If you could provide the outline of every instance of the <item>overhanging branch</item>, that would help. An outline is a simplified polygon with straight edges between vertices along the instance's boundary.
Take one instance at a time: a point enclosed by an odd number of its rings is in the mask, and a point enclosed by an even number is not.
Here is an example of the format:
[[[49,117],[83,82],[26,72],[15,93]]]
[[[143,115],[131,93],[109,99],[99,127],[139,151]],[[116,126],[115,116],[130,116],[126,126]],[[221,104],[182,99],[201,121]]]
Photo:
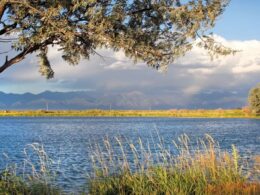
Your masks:
[[[1,30],[0,28],[0,35],[3,35],[15,29],[17,25],[17,23],[15,23],[13,24],[4,26]]]
[[[5,62],[0,68],[0,73],[1,73],[11,66],[23,60],[26,56],[27,55],[35,51],[36,51],[42,47],[44,47],[48,45],[53,43],[54,42],[50,40],[46,40],[46,41],[40,44],[34,45],[35,46],[30,46],[26,48],[21,52],[17,55],[12,58],[13,59],[8,60],[8,56],[6,56],[6,58]]]
[[[0,68],[0,73],[1,73],[9,67],[14,64],[19,62],[24,59],[25,56],[29,53],[33,52],[36,48],[32,47],[34,48],[25,49],[20,53],[14,57],[12,59],[8,60],[8,56],[6,56],[6,58],[5,62]]]

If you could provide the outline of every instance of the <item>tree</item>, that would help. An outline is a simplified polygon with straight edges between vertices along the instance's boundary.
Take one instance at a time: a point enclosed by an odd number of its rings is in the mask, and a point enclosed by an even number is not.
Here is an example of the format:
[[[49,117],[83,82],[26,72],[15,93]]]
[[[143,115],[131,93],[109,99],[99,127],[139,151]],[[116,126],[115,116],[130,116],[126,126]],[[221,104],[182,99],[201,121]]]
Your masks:
[[[260,84],[254,88],[250,90],[248,100],[250,109],[252,113],[259,115],[260,113]]]
[[[40,73],[48,78],[52,78],[54,74],[47,56],[49,46],[57,45],[63,53],[62,58],[70,64],[77,64],[81,58],[89,58],[90,55],[97,54],[97,48],[111,48],[116,51],[121,50],[129,57],[136,62],[140,60],[146,62],[148,66],[158,69],[167,69],[168,65],[191,49],[196,45],[206,49],[212,57],[220,55],[227,55],[237,51],[228,48],[217,42],[206,32],[215,25],[216,18],[222,14],[230,0],[191,0],[187,1],[175,0],[73,0],[0,0],[0,44],[11,42],[11,48],[16,51],[16,55],[11,57],[9,52],[0,50],[0,54],[6,55],[6,59],[0,67],[0,74],[11,66],[21,61],[29,54],[37,52],[40,64]]]

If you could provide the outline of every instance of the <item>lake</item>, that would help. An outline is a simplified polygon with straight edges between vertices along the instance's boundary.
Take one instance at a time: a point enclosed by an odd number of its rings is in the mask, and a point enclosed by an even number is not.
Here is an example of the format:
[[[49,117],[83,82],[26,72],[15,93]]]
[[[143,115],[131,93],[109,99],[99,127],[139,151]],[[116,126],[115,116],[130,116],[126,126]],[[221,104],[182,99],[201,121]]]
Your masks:
[[[232,143],[236,146],[242,156],[246,157],[260,154],[260,120],[252,119],[229,119],[175,118],[91,118],[69,117],[63,118],[59,117],[55,118],[41,117],[37,118],[29,117],[20,117],[16,118],[0,118],[0,169],[5,168],[6,164],[17,164],[18,167],[23,167],[24,159],[29,158],[24,155],[24,148],[30,149],[28,144],[39,143],[43,145],[48,155],[53,161],[52,169],[56,169],[57,173],[56,183],[66,189],[72,189],[76,191],[86,182],[87,174],[92,171],[92,164],[90,158],[92,152],[90,148],[96,144],[102,144],[105,137],[113,138],[118,137],[122,142],[132,140],[135,144],[140,137],[146,143],[156,142],[158,135],[162,138],[165,145],[173,145],[171,140],[176,140],[179,135],[186,134],[191,138],[191,144],[196,144],[196,139],[201,138],[206,134],[210,134],[219,144],[222,149],[230,151]],[[112,141],[112,145],[117,143]]]

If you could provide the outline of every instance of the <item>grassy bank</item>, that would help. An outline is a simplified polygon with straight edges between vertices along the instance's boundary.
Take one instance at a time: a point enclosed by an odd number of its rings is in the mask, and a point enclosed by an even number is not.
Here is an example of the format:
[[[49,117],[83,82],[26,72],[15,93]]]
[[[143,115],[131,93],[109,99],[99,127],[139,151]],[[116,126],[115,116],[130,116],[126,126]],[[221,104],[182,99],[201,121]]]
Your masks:
[[[115,151],[108,140],[105,140],[105,145],[106,151],[98,149],[93,157],[93,161],[96,166],[96,176],[91,180],[89,190],[90,194],[137,194],[141,195],[156,194],[176,194],[180,195],[199,194],[260,194],[260,185],[259,180],[249,181],[249,177],[256,177],[255,173],[260,172],[256,165],[247,172],[242,171],[248,164],[241,159],[235,146],[232,146],[232,151],[229,152],[221,150],[217,143],[207,134],[204,139],[199,139],[196,147],[191,147],[189,138],[185,135],[179,138],[177,142],[173,141],[173,144],[178,152],[174,154],[168,147],[165,147],[161,138],[156,147],[156,153],[151,153],[152,145],[145,145],[140,139],[138,145],[132,143],[124,144],[119,140],[117,140],[121,152],[121,156],[115,156]],[[131,152],[135,159],[128,159]]]
[[[16,117],[20,116],[35,117],[45,116],[58,117],[99,117],[192,117],[197,118],[195,117],[202,118],[260,118],[260,116],[256,116],[252,114],[246,109],[227,109],[205,110],[201,109],[197,110],[176,109],[170,110],[101,110],[95,109],[93,110],[53,110],[49,111],[41,110],[24,110],[20,111],[12,110],[8,111],[4,110],[0,111],[0,117]]]
[[[58,195],[62,194],[62,191],[57,188],[52,186],[49,184],[44,183],[40,181],[34,180],[36,181],[32,180],[30,182],[26,182],[20,177],[10,174],[12,173],[6,172],[2,172],[0,176],[0,194],[3,195]]]
[[[103,143],[96,144],[92,147],[92,153],[91,157],[93,165],[93,173],[87,173],[90,175],[87,186],[82,186],[88,190],[77,194],[102,195],[128,195],[132,194],[143,195],[162,195],[179,194],[177,195],[216,194],[222,195],[229,194],[236,194],[255,195],[260,194],[259,172],[260,160],[258,156],[256,159],[255,164],[250,170],[246,169],[248,165],[240,156],[235,146],[232,146],[232,150],[228,152],[220,149],[219,145],[208,135],[201,139],[197,140],[197,146],[191,147],[189,138],[185,135],[178,138],[177,142],[171,142],[176,149],[174,153],[170,148],[164,146],[162,139],[152,145],[144,143],[141,139],[134,143],[128,140],[122,142],[118,137],[111,140],[106,138]],[[36,145],[32,145],[39,153],[40,171],[31,175],[27,178],[23,178],[16,176],[14,172],[4,171],[0,176],[0,194],[29,195],[50,195],[67,194],[61,189],[56,188],[52,180],[47,178],[49,174],[46,164],[42,159],[48,159],[45,152]],[[33,165],[34,169],[37,166]]]
[[[6,165],[5,169],[0,172],[0,194],[3,195],[59,195],[64,194],[54,183],[55,172],[51,170],[49,166],[52,162],[45,151],[43,146],[37,143],[27,145],[24,149],[24,154],[25,156],[22,167],[18,167],[16,164]],[[18,170],[22,169],[22,173],[18,174],[17,173]],[[34,158],[34,160],[31,159]]]

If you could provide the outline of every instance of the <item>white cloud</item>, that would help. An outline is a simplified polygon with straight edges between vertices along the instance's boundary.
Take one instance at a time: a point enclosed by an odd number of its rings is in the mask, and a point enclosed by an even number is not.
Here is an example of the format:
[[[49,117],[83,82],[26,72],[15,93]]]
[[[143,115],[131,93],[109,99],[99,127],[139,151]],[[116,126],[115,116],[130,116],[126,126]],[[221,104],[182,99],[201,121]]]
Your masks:
[[[192,69],[188,69],[188,72],[192,74],[203,75],[209,75],[213,73],[214,73],[214,68],[209,68],[211,67],[207,68],[200,68]]]
[[[211,60],[206,51],[200,48],[196,47],[183,58],[178,59],[177,63],[181,65],[194,65],[194,68],[189,68],[189,73],[200,74],[212,74],[215,72],[217,72],[224,67],[225,71],[230,71],[234,74],[242,74],[260,72],[260,41],[256,40],[243,41],[235,40],[230,41],[223,38],[219,36],[214,36],[216,40],[226,46],[240,51],[235,54],[236,55],[222,56],[213,60]],[[201,68],[196,68],[197,65],[204,65],[207,67]]]
[[[233,71],[233,73],[242,74],[253,72],[260,72],[260,65],[258,64],[251,64],[253,65],[243,66],[239,66],[232,69]]]
[[[243,41],[236,40],[234,41],[227,40],[221,37],[215,37],[225,45],[242,51],[233,56],[220,57],[212,61],[205,51],[199,48],[195,48],[185,56],[177,60],[174,64],[170,65],[167,74],[161,74],[153,69],[149,68],[143,63],[134,64],[133,61],[127,58],[122,51],[115,52],[108,49],[101,49],[97,52],[103,56],[103,59],[97,55],[91,56],[90,60],[82,60],[79,65],[74,66],[70,66],[61,59],[61,53],[55,48],[50,48],[49,53],[49,57],[55,73],[55,79],[48,81],[38,73],[38,66],[37,59],[33,56],[28,56],[25,61],[12,67],[1,75],[0,73],[0,90],[16,92],[17,91],[29,91],[38,92],[46,90],[53,90],[60,91],[92,89],[103,92],[110,93],[126,93],[129,91],[141,91],[149,97],[176,103],[184,105],[195,100],[191,99],[199,94],[211,95],[204,92],[211,91],[218,93],[225,94],[226,92],[237,91],[234,95],[241,101],[247,95],[246,91],[253,86],[259,81],[260,65],[260,41],[255,40]],[[219,102],[222,102],[220,97]]]
[[[201,87],[202,86],[196,85],[193,85],[189,86],[182,91],[188,96],[190,96],[198,93],[199,91],[200,93]]]

